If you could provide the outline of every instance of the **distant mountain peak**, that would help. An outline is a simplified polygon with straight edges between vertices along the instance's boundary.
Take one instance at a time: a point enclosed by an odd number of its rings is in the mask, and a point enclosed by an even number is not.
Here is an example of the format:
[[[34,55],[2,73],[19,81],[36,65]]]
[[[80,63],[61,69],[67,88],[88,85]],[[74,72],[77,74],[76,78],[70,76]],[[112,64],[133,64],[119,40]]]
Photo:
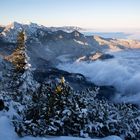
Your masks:
[[[52,31],[55,31],[62,30],[66,32],[72,32],[76,30],[78,31],[82,31],[86,30],[80,27],[74,26],[63,26],[61,27],[50,27],[48,28]]]
[[[84,35],[79,32],[80,31],[75,30],[71,33],[76,37],[80,37],[78,36]]]
[[[11,23],[6,26],[10,26],[8,27],[12,26],[10,27],[21,25],[21,23],[15,21]]]
[[[80,31],[84,31],[86,30],[80,27],[74,26],[69,26],[55,27],[47,27],[43,25],[31,22],[24,23],[20,23],[20,22],[15,21],[5,26],[2,26],[6,29],[5,30],[13,29],[17,28],[16,29],[28,27],[29,28],[42,28],[52,31],[57,31],[61,30],[65,32],[70,32],[77,31],[82,32]]]
[[[13,22],[11,23],[6,26],[5,27],[4,31],[7,31],[11,29],[15,29],[16,28],[17,29],[22,27],[22,24],[17,22]]]
[[[0,25],[1,29],[2,28],[6,27],[4,25]]]

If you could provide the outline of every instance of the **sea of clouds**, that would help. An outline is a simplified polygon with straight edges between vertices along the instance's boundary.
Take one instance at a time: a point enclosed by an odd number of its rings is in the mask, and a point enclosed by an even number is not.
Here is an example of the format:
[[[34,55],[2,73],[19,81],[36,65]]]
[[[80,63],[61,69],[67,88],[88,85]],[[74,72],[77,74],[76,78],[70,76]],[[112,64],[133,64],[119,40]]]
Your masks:
[[[64,70],[75,73],[80,73],[87,77],[87,79],[93,82],[98,85],[113,85],[117,90],[117,97],[115,97],[115,101],[125,102],[129,102],[136,103],[140,104],[140,50],[132,50],[128,51],[124,51],[111,53],[115,56],[115,58],[103,61],[99,60],[98,60],[94,62],[86,63],[88,62],[77,62],[64,64],[60,64],[58,67]]]

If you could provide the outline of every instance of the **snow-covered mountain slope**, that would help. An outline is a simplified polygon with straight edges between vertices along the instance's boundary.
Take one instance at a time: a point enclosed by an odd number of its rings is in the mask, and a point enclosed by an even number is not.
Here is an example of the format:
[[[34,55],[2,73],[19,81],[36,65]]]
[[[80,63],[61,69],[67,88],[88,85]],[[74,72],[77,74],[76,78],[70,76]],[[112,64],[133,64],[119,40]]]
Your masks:
[[[136,48],[140,48],[140,41],[125,39],[114,39],[110,38],[106,39],[108,38],[103,38],[98,36],[94,36],[94,39],[98,42],[100,46],[108,46],[108,48],[112,51],[117,51],[128,48],[132,48],[132,49]]]
[[[83,30],[85,30],[79,27],[70,26],[58,27],[47,27],[33,23],[27,24],[23,24],[16,22],[14,22],[10,24],[4,27],[5,26],[0,26],[0,38],[6,42],[9,42],[16,43],[16,41],[17,33],[22,30],[25,30],[27,37],[27,39],[31,39],[36,42],[42,43],[42,41],[47,40],[47,35],[51,34],[51,39],[59,40],[60,38],[61,40],[68,39],[74,39],[74,42],[78,45],[82,45],[95,47],[108,48],[112,50],[120,50],[126,48],[140,48],[140,43],[139,41],[124,39],[116,39],[108,38],[108,39],[97,36],[85,36],[85,39],[80,37],[85,35],[78,33]],[[72,36],[78,37],[76,38],[72,38]],[[79,36],[80,38],[78,38]],[[75,32],[76,31],[78,32]]]
[[[78,27],[71,26],[57,27],[46,27],[42,25],[39,25],[35,23],[23,24],[16,22],[14,22],[10,24],[4,27],[5,26],[0,26],[1,37],[6,41],[9,42],[14,42],[16,41],[16,37],[17,33],[23,29],[24,29],[28,37],[29,36],[36,35],[38,29],[42,30],[42,32],[39,33],[43,33],[43,31],[46,31],[55,32],[61,30],[65,31],[66,32],[73,32],[75,30],[80,31],[84,30],[82,28]]]
[[[78,92],[80,85],[82,88],[89,83],[83,75],[79,74],[75,74],[53,68],[52,69],[52,65],[66,59],[66,61],[74,61],[81,56],[86,55],[88,59],[95,60],[105,56],[101,54],[106,50],[116,50],[114,51],[125,49],[130,47],[126,42],[121,41],[112,39],[107,39],[95,36],[85,36],[79,32],[75,30],[71,33],[65,32],[61,30],[53,31],[46,27],[31,23],[30,25],[24,24],[20,24],[15,22],[15,23],[5,27],[3,31],[0,34],[0,57],[6,58],[4,54],[9,54],[13,52],[14,49],[17,45],[17,36],[18,32],[24,29],[26,34],[26,40],[25,51],[30,59],[30,62],[27,64],[31,64],[32,68],[27,70],[23,73],[15,73],[12,64],[0,58],[0,81],[1,79],[0,85],[1,97],[4,105],[1,105],[2,111],[0,111],[0,139],[4,139],[9,140],[12,138],[15,140],[21,140],[15,133],[11,124],[13,123],[15,127],[16,132],[20,134],[20,129],[28,127],[31,123],[31,129],[23,129],[23,133],[28,135],[35,131],[39,136],[42,132],[45,134],[52,134],[50,133],[46,133],[44,130],[48,124],[44,123],[44,125],[37,124],[42,122],[42,118],[43,116],[43,122],[46,122],[46,113],[48,110],[44,111],[41,109],[47,108],[45,103],[48,98],[44,98],[46,93],[52,92],[53,98],[55,93],[60,92],[59,88],[61,86],[55,87],[54,79],[60,82],[60,78],[64,76],[66,81],[73,83],[74,85],[78,87]],[[91,106],[87,105],[87,101],[89,101],[89,96],[86,101],[83,100],[85,104],[83,106],[79,105],[79,113],[83,113],[83,115],[88,113],[90,114],[86,116],[94,115],[99,116],[101,120],[95,119],[93,123],[95,117],[93,116],[90,121],[88,119],[84,120],[80,125],[84,122],[89,122],[90,126],[85,124],[85,130],[91,134],[90,130],[94,130],[98,134],[95,136],[100,136],[99,131],[101,133],[101,136],[107,136],[111,134],[118,134],[126,133],[126,136],[132,135],[133,136],[139,137],[139,128],[137,131],[139,124],[137,118],[135,119],[138,125],[135,124],[135,121],[131,122],[130,127],[127,125],[129,118],[134,118],[133,113],[137,116],[136,112],[132,113],[128,110],[128,114],[130,114],[130,116],[127,120],[125,111],[123,112],[117,109],[116,105],[102,101],[104,102],[102,103],[97,100],[92,102]],[[22,108],[30,102],[32,103],[24,110],[28,112],[30,107],[36,108],[36,102],[38,106],[38,97],[34,95],[39,93],[42,93],[41,97],[46,100],[40,99],[39,103],[42,103],[38,109],[40,110],[37,115],[40,117],[35,118],[35,122],[39,127],[38,131],[30,120],[34,120],[32,111],[29,113],[31,114],[29,120],[25,112],[26,116],[23,120],[18,119],[18,117],[24,117],[24,113],[20,116],[16,115],[10,115],[11,112],[14,113],[14,109],[21,115]],[[114,90],[115,91],[113,87],[109,85],[110,86],[100,86],[99,94],[104,95],[103,92],[109,97],[109,90],[112,96]],[[79,100],[81,101],[82,98],[86,99],[87,96],[83,96],[89,94],[85,93],[77,95],[79,98],[74,105],[77,113],[77,103],[80,104]],[[111,133],[104,135],[102,132],[104,132],[103,126],[104,118],[106,118],[105,127],[110,129]],[[95,69],[97,72],[96,66],[91,70],[86,73],[91,75],[94,74],[92,77],[96,78]],[[59,140],[68,139],[74,139],[81,140],[81,138],[62,137],[50,138],[53,139],[61,139]],[[22,140],[33,139],[37,140],[46,139],[51,139],[49,138],[40,138],[26,137]],[[114,136],[105,138],[105,140],[113,139],[116,140],[120,138]],[[83,121],[76,112],[76,116],[74,119]],[[83,130],[75,131],[79,134],[76,136],[83,135]],[[60,111],[55,110],[54,112],[59,113],[65,111],[60,106]],[[63,87],[61,91],[63,94],[63,89],[69,88],[69,90],[72,94],[71,87],[64,88],[64,80]],[[97,105],[97,109],[101,115],[101,118],[96,112],[95,107]],[[70,122],[66,123],[71,125],[71,121],[72,123],[71,117],[67,117]],[[108,127],[109,123],[113,124],[114,129]],[[41,80],[42,76],[44,79],[41,81],[37,80],[37,75]],[[60,129],[61,131],[62,125],[57,120]],[[81,66],[83,71],[87,67],[87,63],[85,67]],[[74,102],[70,102],[71,106],[75,101],[75,98],[72,98]],[[64,106],[69,100],[64,100]],[[54,85],[50,84],[52,78]],[[52,109],[56,108],[51,104],[50,104]],[[89,112],[85,110],[86,107],[89,108]],[[113,117],[111,108],[115,113]],[[90,83],[90,86],[95,87],[95,85]],[[118,127],[123,125],[123,130]],[[12,103],[13,108],[9,108]],[[109,115],[105,114],[108,110]],[[71,65],[68,63],[67,68]],[[135,129],[134,133],[130,132]],[[116,116],[116,112],[120,114]],[[59,120],[63,118],[61,115]],[[23,125],[19,125],[22,121]],[[5,132],[9,132],[7,136]],[[133,46],[134,41],[130,46]],[[17,57],[12,57],[13,60]],[[120,117],[123,121],[120,122]],[[97,129],[96,125],[101,130]],[[98,51],[100,53],[93,53]],[[44,113],[42,116],[40,113]],[[115,115],[116,119],[113,119]],[[93,122],[92,126],[90,122]],[[80,127],[76,124],[78,127],[74,127],[76,128]],[[51,86],[46,86],[49,84]],[[56,99],[58,101],[57,96]],[[86,133],[84,135],[87,136]],[[44,137],[45,135],[41,135]]]
[[[25,30],[25,31],[27,35],[28,36],[32,36],[33,33],[34,35],[37,31],[37,29],[40,29],[47,30],[47,28],[41,25],[38,25],[34,23],[26,24],[21,24],[17,22],[14,22],[10,24],[6,26],[5,26],[4,30],[1,32],[0,36],[4,41],[9,42],[15,43],[16,42],[16,38],[19,31],[24,30]]]
[[[12,52],[15,47],[16,47],[17,35],[19,31],[24,30],[26,34],[26,42],[28,53],[31,59],[31,63],[37,65],[42,62],[50,61],[54,64],[59,63],[57,62],[62,62],[62,56],[68,56],[66,61],[75,61],[79,58],[86,55],[90,55],[96,52],[102,52],[102,53],[109,50],[110,51],[120,51],[125,49],[136,48],[140,48],[140,42],[138,41],[132,40],[128,40],[114,39],[110,38],[108,39],[97,36],[86,36],[78,31],[76,30],[81,30],[81,28],[73,27],[46,27],[42,25],[38,25],[34,23],[26,24],[22,24],[15,22],[5,27],[4,26],[0,34],[0,52],[6,54]],[[35,61],[38,60],[40,61]]]

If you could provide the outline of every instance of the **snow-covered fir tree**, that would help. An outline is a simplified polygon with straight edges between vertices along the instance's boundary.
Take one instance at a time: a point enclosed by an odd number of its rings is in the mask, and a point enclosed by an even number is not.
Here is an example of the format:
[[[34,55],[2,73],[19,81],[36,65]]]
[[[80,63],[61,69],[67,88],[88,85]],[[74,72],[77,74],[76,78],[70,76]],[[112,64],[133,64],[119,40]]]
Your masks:
[[[14,64],[15,70],[19,71],[20,72],[24,72],[27,67],[28,69],[28,57],[26,51],[26,47],[25,42],[26,40],[25,33],[26,32],[22,31],[18,33],[17,40],[17,46],[14,52],[10,55],[6,57],[5,58],[9,61]]]
[[[30,99],[29,98],[32,92],[35,91],[38,85],[38,84],[33,78],[30,62],[29,64],[29,58],[27,54],[26,45],[25,46],[26,42],[25,32],[24,31],[20,31],[17,37],[17,46],[15,50],[11,55],[7,56],[5,56],[5,61],[8,61],[6,62],[5,63],[5,67],[3,71],[3,81],[2,79],[3,86],[3,90],[7,90],[4,92],[9,92],[9,93],[12,97],[18,101],[19,101],[20,99],[21,103],[25,101],[23,100],[27,100],[26,98]]]
[[[124,137],[127,140],[137,140],[140,136],[140,120],[139,115],[140,117],[140,111],[134,106],[130,104],[115,104],[105,100],[99,100],[96,96],[98,93],[98,88],[84,90],[86,91],[78,92],[74,91],[69,85],[68,83],[54,82],[48,82],[50,83],[45,82],[40,87],[38,91],[32,96],[32,102],[25,107],[22,113],[23,117],[20,121],[15,123],[16,132],[21,136],[30,135],[38,136],[53,135],[68,135],[84,137],[102,137],[110,135],[116,135]]]

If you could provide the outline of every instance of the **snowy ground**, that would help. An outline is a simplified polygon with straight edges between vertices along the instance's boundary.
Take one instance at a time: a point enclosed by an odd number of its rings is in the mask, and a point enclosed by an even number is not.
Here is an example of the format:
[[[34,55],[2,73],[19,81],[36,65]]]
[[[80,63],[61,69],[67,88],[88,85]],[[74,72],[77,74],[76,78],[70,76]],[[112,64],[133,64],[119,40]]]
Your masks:
[[[32,137],[30,136],[22,138],[19,138],[15,132],[11,122],[10,120],[11,119],[6,116],[5,117],[5,113],[1,112],[0,113],[0,140],[99,140],[99,139],[82,138],[70,137],[64,137],[66,136],[58,137],[41,137],[43,138],[39,137]],[[116,136],[111,136],[101,139],[100,140],[122,140],[122,139]]]

